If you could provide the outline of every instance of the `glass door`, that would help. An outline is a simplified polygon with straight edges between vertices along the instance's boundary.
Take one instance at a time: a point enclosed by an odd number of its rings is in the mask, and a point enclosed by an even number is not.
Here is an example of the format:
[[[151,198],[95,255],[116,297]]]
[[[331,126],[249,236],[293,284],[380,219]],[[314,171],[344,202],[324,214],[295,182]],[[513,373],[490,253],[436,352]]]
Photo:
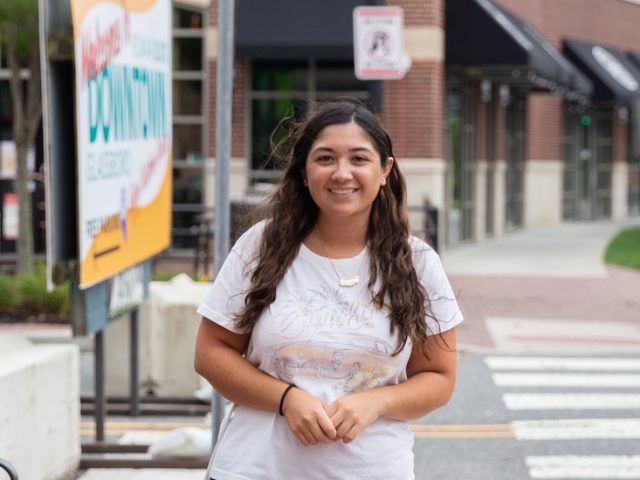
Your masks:
[[[447,155],[448,159],[447,178],[447,215],[446,242],[450,245],[473,239],[474,212],[475,208],[474,197],[475,155],[474,149],[475,141],[475,115],[473,82],[463,77],[451,77],[447,83]]]
[[[563,144],[564,166],[563,211],[565,219],[582,220],[608,218],[611,214],[612,156],[612,109],[606,109],[596,109],[585,112],[573,112],[565,108]]]
[[[505,143],[506,179],[506,207],[505,226],[507,231],[514,230],[523,225],[524,175],[525,150],[526,142],[526,100],[524,96],[516,94],[506,108],[506,134]]]

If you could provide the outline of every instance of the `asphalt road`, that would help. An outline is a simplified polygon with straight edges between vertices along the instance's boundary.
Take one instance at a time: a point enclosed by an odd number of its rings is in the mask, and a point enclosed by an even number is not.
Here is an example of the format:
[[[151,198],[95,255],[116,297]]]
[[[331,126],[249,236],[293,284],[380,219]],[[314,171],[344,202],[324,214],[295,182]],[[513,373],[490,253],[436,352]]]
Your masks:
[[[415,436],[416,479],[456,480],[461,479],[502,480],[548,478],[561,479],[640,479],[640,358],[627,356],[558,356],[515,357],[468,354],[460,359],[458,385],[450,404],[413,425]]]

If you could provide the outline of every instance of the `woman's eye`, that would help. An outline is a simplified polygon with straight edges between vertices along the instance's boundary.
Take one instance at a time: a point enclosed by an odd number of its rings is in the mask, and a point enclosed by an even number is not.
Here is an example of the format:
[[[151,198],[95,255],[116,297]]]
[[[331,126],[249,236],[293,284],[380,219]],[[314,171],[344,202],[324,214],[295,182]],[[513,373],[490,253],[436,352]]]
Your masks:
[[[320,156],[322,157],[318,157],[317,160],[318,162],[325,163],[331,162],[333,160],[331,156]]]
[[[357,156],[353,158],[353,161],[357,163],[362,163],[368,161],[368,160],[366,157],[362,156]]]

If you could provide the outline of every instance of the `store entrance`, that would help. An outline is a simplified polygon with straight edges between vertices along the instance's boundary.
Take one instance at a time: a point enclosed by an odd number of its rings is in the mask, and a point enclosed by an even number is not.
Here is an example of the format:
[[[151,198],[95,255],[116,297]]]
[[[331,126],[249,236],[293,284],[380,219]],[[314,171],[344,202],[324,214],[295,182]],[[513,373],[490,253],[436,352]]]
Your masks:
[[[526,100],[523,94],[514,94],[506,110],[505,149],[506,175],[506,203],[505,227],[508,232],[523,226],[524,188],[524,174],[526,139]]]
[[[475,127],[474,120],[475,116],[473,83],[465,77],[452,77],[448,78],[447,87],[447,217],[446,244],[451,245],[473,239],[474,211],[475,143]]]
[[[609,218],[611,213],[612,153],[612,131],[611,109],[599,109],[580,113],[565,110],[564,121],[563,153],[564,157],[564,203],[563,208],[564,218],[570,220],[584,220]]]

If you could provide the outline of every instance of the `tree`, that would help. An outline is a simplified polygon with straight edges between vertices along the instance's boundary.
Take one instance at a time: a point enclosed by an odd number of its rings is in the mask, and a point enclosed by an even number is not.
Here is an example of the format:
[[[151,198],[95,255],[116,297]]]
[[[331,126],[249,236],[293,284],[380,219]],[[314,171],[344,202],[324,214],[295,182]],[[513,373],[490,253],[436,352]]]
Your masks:
[[[18,273],[26,273],[33,271],[34,253],[32,208],[30,193],[28,187],[29,175],[27,161],[28,150],[34,143],[42,115],[39,37],[38,0],[0,0],[0,46],[4,53],[11,72],[10,87],[13,105],[13,138],[16,145],[17,161],[17,184],[19,203]],[[28,74],[26,78],[22,75],[25,69]]]

